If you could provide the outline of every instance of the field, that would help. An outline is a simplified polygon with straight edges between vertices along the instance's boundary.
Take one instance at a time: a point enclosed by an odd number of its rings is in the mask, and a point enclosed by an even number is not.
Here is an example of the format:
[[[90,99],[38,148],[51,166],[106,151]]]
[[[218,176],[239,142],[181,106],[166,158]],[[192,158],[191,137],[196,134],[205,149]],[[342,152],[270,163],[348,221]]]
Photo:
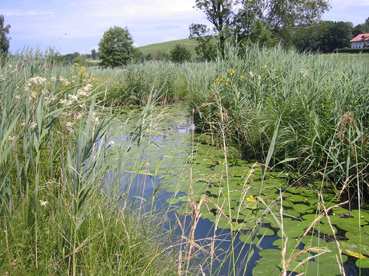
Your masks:
[[[366,64],[367,67],[369,67],[369,54],[333,54],[331,55],[326,55],[327,59],[328,57],[328,56],[347,63],[352,63],[361,62],[365,64]]]
[[[112,69],[54,64],[39,53],[27,52],[4,58],[0,67],[0,228],[0,273],[7,275],[301,275],[365,275],[369,272],[369,210],[368,206],[369,160],[369,107],[368,66],[344,56],[329,56],[300,54],[277,47],[272,49],[249,47],[242,54],[238,48],[227,45],[226,58],[212,62],[179,64],[155,61]],[[146,51],[163,50],[162,45],[158,48],[147,46]]]
[[[163,53],[168,53],[170,49],[174,48],[175,45],[179,44],[188,48],[191,52],[194,59],[197,55],[195,51],[195,47],[197,46],[197,42],[195,40],[187,39],[182,39],[180,40],[175,40],[167,42],[160,43],[143,46],[139,47],[138,49],[145,55],[151,54],[153,55],[157,53],[159,51]]]

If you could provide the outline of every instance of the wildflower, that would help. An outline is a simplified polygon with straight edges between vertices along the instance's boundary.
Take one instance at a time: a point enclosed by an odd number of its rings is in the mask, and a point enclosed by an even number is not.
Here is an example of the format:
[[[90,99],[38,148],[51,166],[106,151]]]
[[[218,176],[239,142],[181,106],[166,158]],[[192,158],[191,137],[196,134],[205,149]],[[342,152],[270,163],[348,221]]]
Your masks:
[[[74,63],[73,66],[80,67],[79,63]]]
[[[301,69],[300,73],[302,74],[303,78],[307,78],[306,77],[308,74],[308,70],[302,69]]]
[[[267,68],[267,65],[263,65],[262,68]]]
[[[63,105],[67,103],[69,101],[66,99],[62,99],[58,102]]]
[[[41,85],[45,83],[46,83],[46,78],[43,78],[39,76],[36,77],[28,79],[27,84],[28,86],[37,85]]]
[[[225,80],[227,87],[230,83],[230,79],[228,78],[227,77],[226,82]]]
[[[40,205],[45,207],[48,203],[48,201],[46,201],[40,200]]]
[[[222,83],[222,78],[216,78],[215,83],[216,85],[220,83],[221,81]]]
[[[110,146],[108,147],[114,148],[116,144],[115,141],[111,140],[113,141],[110,141],[108,145]]]
[[[244,80],[246,77],[243,75],[241,75],[240,78],[240,80]]]
[[[228,68],[230,69],[227,69],[227,72],[232,76],[235,72],[236,71],[232,68]]]
[[[75,101],[78,102],[78,96],[76,95],[69,94],[68,96],[71,102]]]
[[[67,122],[66,125],[65,125],[68,132],[72,133],[74,129],[73,130],[74,125],[73,122]]]
[[[92,88],[92,84],[87,84],[86,86],[80,89],[78,89],[77,94],[79,96],[86,97],[90,96],[90,91]]]
[[[254,76],[253,72],[250,71],[249,74],[251,78],[254,78]]]
[[[59,81],[65,86],[67,86],[71,83],[66,79],[64,79],[64,78],[60,76],[59,79]]]
[[[53,76],[51,79],[52,82],[55,82],[56,80],[55,76],[54,78]]]
[[[254,198],[253,195],[249,195],[251,196],[245,199],[248,201],[253,202],[257,202],[257,199]]]

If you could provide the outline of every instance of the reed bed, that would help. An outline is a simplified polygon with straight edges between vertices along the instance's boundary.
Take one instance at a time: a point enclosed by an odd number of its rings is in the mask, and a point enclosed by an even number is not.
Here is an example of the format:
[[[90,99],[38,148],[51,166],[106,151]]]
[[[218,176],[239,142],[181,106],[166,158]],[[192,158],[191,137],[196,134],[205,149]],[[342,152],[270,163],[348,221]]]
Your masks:
[[[338,216],[332,216],[332,210],[348,203],[355,197],[360,208],[368,192],[368,71],[361,63],[349,64],[307,54],[300,54],[280,48],[266,49],[251,47],[241,53],[236,47],[228,46],[226,59],[210,63],[180,64],[153,62],[142,64],[132,64],[120,69],[87,68],[78,64],[66,67],[51,63],[42,53],[29,51],[5,58],[0,67],[0,107],[1,113],[0,136],[0,246],[0,273],[11,275],[221,275],[247,275],[257,252],[262,254],[261,245],[267,233],[266,224],[279,230],[280,239],[277,250],[264,259],[253,273],[264,276],[262,268],[274,266],[273,276],[308,272],[307,264],[334,253],[334,268],[344,275],[342,248],[331,220],[339,221]],[[160,122],[177,115],[155,106],[174,103],[181,100],[189,102],[198,132],[209,136],[192,137],[191,148],[173,149],[173,156],[152,154],[163,146],[153,141],[156,135],[164,139],[168,127]],[[306,221],[288,216],[284,192],[300,186],[311,186],[314,218]],[[160,177],[171,183],[165,187],[172,195],[163,209],[157,203],[162,187],[155,182]],[[213,222],[205,238],[198,238],[196,233],[202,218]],[[324,248],[315,242],[322,242],[320,230],[323,219],[328,227],[324,230],[332,241]],[[210,153],[201,153],[201,143],[214,144]],[[245,160],[253,161],[246,173],[238,164]],[[284,185],[274,184],[275,175],[284,175]],[[291,235],[291,225],[296,225],[304,231]],[[265,192],[272,186],[278,188],[278,195]],[[236,173],[241,175],[236,184],[233,178]],[[306,206],[311,203],[300,195]],[[202,163],[201,172],[195,166]],[[153,193],[147,198],[147,190]],[[335,192],[327,197],[327,191]]]
[[[226,60],[219,60],[214,64],[204,65],[197,70],[186,74],[191,103],[198,109],[196,124],[222,141],[219,125],[220,120],[226,121],[226,135],[229,142],[238,145],[245,159],[255,159],[263,163],[269,168],[283,167],[299,176],[304,176],[303,185],[323,176],[338,192],[343,187],[352,187],[356,195],[368,194],[368,175],[367,170],[369,154],[368,139],[368,100],[368,71],[364,64],[339,62],[333,57],[329,59],[318,55],[300,54],[280,48],[268,49],[260,49],[255,46],[247,49],[241,53],[234,47],[228,47]]]
[[[3,275],[138,275],[174,274],[176,270],[174,255],[162,249],[169,235],[156,231],[158,218],[147,215],[147,211],[133,209],[126,203],[133,177],[126,171],[140,171],[143,165],[142,160],[128,166],[128,150],[119,150],[110,134],[114,117],[120,111],[107,106],[107,85],[98,73],[100,69],[87,69],[76,64],[72,67],[61,67],[56,64],[50,64],[41,53],[29,51],[6,58],[0,68],[0,108],[1,112],[0,147],[0,229],[0,242],[2,250],[0,254],[0,270]],[[139,125],[131,130],[133,138],[132,145],[137,144],[152,121],[147,119],[154,103],[152,87],[148,94],[147,105],[138,117]],[[128,119],[113,128],[123,131]],[[143,151],[148,147],[141,146]]]

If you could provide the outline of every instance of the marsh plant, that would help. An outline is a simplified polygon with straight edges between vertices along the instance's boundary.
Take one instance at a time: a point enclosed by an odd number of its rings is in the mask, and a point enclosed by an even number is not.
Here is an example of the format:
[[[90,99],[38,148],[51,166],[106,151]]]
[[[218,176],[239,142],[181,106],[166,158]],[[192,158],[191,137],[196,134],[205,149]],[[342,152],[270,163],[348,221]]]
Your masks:
[[[123,68],[103,69],[79,65],[63,66],[50,62],[42,53],[29,51],[6,57],[0,68],[0,224],[0,272],[11,275],[224,275],[289,275],[295,273],[311,275],[333,275],[346,273],[345,263],[351,258],[359,268],[368,268],[369,250],[368,245],[369,213],[362,208],[368,189],[368,71],[359,63],[345,64],[330,59],[287,51],[281,48],[267,49],[251,47],[241,51],[229,45],[225,58],[210,63],[180,64],[153,62],[142,64],[129,64]],[[195,122],[197,133],[170,133],[174,129]],[[198,235],[205,220],[211,225],[204,236]],[[358,209],[352,211],[349,204],[357,205]],[[272,239],[273,249],[265,241]],[[172,104],[183,100],[183,105]]]
[[[272,168],[283,167],[304,177],[301,183],[306,184],[316,179],[322,178],[328,181],[330,186],[339,191],[344,187],[354,188],[354,193],[362,199],[364,194],[368,194],[368,175],[367,170],[369,154],[368,141],[368,88],[365,84],[368,80],[367,68],[362,63],[346,63],[338,62],[334,58],[328,59],[318,55],[300,54],[280,48],[268,49],[260,49],[255,46],[240,52],[234,47],[228,47],[227,58],[223,60],[219,59],[211,66],[204,66],[197,71],[187,75],[189,91],[193,105],[197,108],[198,114],[196,123],[222,141],[223,133],[219,131],[220,122],[226,121],[226,133],[228,140],[239,147],[244,159],[255,159]]]
[[[98,99],[103,99],[106,92],[101,79],[92,72],[87,73],[86,68],[77,64],[67,68],[47,63],[41,54],[28,52],[8,58],[0,69],[0,105],[1,109],[0,152],[0,207],[1,225],[0,242],[3,249],[0,255],[0,273],[12,275],[34,274],[43,275],[57,274],[62,275],[108,275],[170,274],[174,267],[171,256],[166,256],[166,250],[161,254],[162,239],[152,235],[154,228],[154,217],[143,225],[141,220],[137,220],[135,210],[128,211],[122,206],[122,201],[129,191],[119,189],[119,176],[111,179],[116,185],[114,197],[107,197],[106,176],[108,171],[114,171],[118,175],[122,174],[126,158],[122,152],[106,151],[107,147],[115,142],[109,140],[107,133],[115,111],[110,110]],[[108,156],[115,156],[113,162]],[[141,170],[137,167],[129,170]],[[146,123],[141,121],[143,128]]]

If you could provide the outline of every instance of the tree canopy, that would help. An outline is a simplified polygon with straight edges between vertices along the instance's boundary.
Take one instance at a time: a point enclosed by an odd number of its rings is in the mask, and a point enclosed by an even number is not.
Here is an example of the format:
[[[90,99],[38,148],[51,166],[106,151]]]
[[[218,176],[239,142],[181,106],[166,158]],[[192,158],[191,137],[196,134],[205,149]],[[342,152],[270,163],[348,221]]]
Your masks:
[[[9,25],[4,26],[4,16],[2,15],[0,15],[0,53],[3,53],[8,52],[9,48],[9,42],[10,38],[7,36],[9,33],[9,29],[12,27]]]
[[[191,51],[183,46],[179,44],[176,44],[172,50],[171,48],[169,55],[170,55],[170,59],[171,61],[180,63],[191,60]]]
[[[99,57],[101,60],[101,65],[105,67],[116,67],[126,65],[128,61],[137,56],[138,51],[133,45],[133,40],[127,28],[123,28],[115,26],[105,32],[99,44]]]
[[[328,0],[196,0],[195,7],[205,13],[206,17],[211,25],[211,29],[202,24],[194,24],[190,25],[190,38],[196,39],[199,45],[196,53],[209,57],[209,53],[213,53],[218,49],[224,58],[225,41],[230,38],[236,39],[239,41],[246,41],[257,42],[268,45],[278,39],[288,46],[292,41],[293,29],[299,25],[311,24],[320,20],[322,14],[330,8]],[[204,48],[209,47],[210,37],[216,37],[217,41],[215,45],[216,50]]]

